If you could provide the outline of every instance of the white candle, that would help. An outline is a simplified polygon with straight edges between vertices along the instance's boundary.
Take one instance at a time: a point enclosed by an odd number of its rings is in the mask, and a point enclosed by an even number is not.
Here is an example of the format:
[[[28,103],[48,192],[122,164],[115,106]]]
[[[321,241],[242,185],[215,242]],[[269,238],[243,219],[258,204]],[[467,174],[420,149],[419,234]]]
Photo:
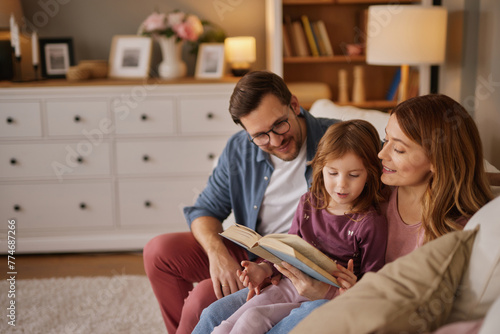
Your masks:
[[[19,28],[17,24],[18,23],[15,23],[13,32],[10,33],[14,35],[14,47],[15,57],[17,58],[21,57],[20,39],[19,32]]]
[[[13,47],[14,49],[15,43],[14,35],[15,23],[15,18],[13,13],[11,13],[10,19],[9,24],[10,22],[10,33],[11,47]]]
[[[39,53],[38,46],[38,37],[36,31],[32,33],[31,41],[32,43],[32,58],[33,64],[34,66],[39,64],[39,56],[38,51]]]

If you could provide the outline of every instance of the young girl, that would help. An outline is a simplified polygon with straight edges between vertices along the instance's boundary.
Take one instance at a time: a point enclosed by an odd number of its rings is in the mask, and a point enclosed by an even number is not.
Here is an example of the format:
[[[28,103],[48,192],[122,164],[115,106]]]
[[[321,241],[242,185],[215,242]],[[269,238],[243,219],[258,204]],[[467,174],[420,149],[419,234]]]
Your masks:
[[[302,196],[289,233],[298,235],[316,247],[337,262],[339,271],[334,273],[343,288],[347,288],[354,284],[365,272],[378,270],[383,267],[387,237],[387,226],[385,218],[379,213],[379,203],[382,199],[380,175],[383,169],[377,155],[380,148],[380,140],[376,130],[368,121],[353,120],[334,124],[329,128],[319,143],[315,157],[311,162],[313,173],[313,181],[310,191]],[[243,260],[242,265],[246,269],[238,272],[241,282],[250,289],[249,295],[259,294],[248,301],[229,318],[216,328],[213,333],[265,333],[284,317],[288,315],[290,311],[309,299],[302,296],[288,279],[282,279],[278,285],[273,285],[260,292],[260,285],[278,271],[267,261],[258,263]],[[324,298],[331,299],[339,293],[338,289],[318,281],[318,287],[322,292]]]

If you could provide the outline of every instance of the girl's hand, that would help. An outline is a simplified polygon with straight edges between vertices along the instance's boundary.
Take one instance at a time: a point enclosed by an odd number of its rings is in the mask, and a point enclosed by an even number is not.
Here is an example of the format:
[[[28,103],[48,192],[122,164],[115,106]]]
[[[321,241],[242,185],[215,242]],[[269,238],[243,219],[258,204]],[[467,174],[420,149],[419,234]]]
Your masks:
[[[323,299],[329,289],[330,285],[317,280],[305,274],[301,271],[293,266],[285,262],[281,262],[283,267],[276,265],[275,266],[282,274],[289,278],[295,287],[299,295],[303,296],[312,300]]]
[[[353,286],[354,286],[357,281],[357,277],[354,275],[353,270],[353,259],[349,259],[347,269],[342,266],[343,265],[337,264],[337,269],[339,270],[331,274],[336,277],[338,282],[341,287],[339,290],[339,294],[343,294],[346,291]]]
[[[237,275],[240,281],[244,286],[249,288],[249,292],[247,296],[247,300],[251,299],[255,295],[260,293],[260,291],[271,283],[271,281],[269,278],[272,274],[272,270],[268,263],[262,263],[258,264],[254,262],[248,261],[241,261],[241,266],[245,269],[242,271],[237,269]]]

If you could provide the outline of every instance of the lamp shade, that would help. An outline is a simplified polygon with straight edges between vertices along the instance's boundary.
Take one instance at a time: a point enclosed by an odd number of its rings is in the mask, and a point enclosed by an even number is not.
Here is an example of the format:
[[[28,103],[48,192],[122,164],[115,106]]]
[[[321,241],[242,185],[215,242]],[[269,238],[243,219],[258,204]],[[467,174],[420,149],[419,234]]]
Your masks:
[[[376,65],[399,65],[404,64],[411,65],[434,64],[442,63],[445,58],[447,10],[441,7],[413,5],[382,5],[378,6],[370,6],[368,12],[366,56],[366,63]]]
[[[228,62],[233,63],[251,63],[256,61],[256,41],[254,37],[248,36],[243,36],[239,37],[229,37],[225,39],[225,45],[226,55]]]

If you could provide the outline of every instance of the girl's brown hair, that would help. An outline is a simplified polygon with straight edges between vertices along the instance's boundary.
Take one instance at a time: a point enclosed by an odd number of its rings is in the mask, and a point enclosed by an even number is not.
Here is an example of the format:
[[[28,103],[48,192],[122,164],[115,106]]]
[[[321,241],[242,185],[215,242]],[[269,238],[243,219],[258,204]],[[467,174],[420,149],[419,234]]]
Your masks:
[[[359,157],[363,162],[368,174],[365,187],[360,195],[354,202],[350,213],[357,213],[366,211],[373,205],[377,210],[383,198],[382,193],[382,183],[380,179],[382,171],[382,166],[378,156],[381,142],[377,131],[372,124],[363,120],[351,120],[334,124],[329,127],[320,141],[314,158],[310,163],[312,167],[312,185],[310,190],[312,195],[317,199],[316,209],[324,209],[328,207],[330,196],[325,188],[324,184],[323,169],[327,162],[332,160],[341,158],[348,153],[353,153]]]
[[[447,233],[462,228],[455,222],[461,217],[469,218],[493,197],[485,175],[481,141],[478,130],[472,118],[462,106],[448,96],[436,94],[432,94],[410,99],[400,104],[392,110],[391,115],[395,115],[399,126],[408,138],[422,146],[434,169],[432,176],[422,200],[422,224],[425,233],[424,243]]]

